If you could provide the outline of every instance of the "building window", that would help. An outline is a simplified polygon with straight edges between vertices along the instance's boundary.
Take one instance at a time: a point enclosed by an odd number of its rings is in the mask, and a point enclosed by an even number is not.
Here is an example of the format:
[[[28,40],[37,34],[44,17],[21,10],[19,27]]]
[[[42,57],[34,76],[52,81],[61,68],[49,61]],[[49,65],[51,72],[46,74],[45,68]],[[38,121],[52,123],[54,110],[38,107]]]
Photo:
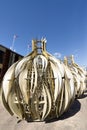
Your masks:
[[[0,69],[0,75],[1,73],[1,67]]]
[[[1,65],[3,62],[3,58],[4,52],[0,50],[0,61]]]

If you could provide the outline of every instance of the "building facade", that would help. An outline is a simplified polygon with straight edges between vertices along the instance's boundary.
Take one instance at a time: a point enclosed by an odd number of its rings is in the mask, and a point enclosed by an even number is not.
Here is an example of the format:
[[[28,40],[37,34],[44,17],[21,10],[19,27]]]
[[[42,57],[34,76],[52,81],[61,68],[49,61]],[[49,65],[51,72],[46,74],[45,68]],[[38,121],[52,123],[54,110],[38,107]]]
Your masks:
[[[13,51],[8,48],[7,48],[4,46],[0,44],[0,84],[2,80],[4,75],[9,67],[15,62],[21,59],[23,56]]]

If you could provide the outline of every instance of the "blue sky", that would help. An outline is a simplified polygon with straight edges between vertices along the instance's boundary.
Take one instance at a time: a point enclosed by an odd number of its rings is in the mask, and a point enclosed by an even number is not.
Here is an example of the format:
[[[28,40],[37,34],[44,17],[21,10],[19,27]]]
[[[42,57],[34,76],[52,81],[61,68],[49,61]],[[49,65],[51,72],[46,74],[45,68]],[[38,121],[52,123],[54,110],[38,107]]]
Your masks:
[[[75,61],[80,65],[87,65],[87,0],[0,0],[0,44],[1,44],[9,48],[13,45],[12,44],[14,34],[18,35],[18,36],[15,41],[14,49],[19,53],[23,55],[27,55],[27,44],[31,44],[31,40],[34,38],[38,38],[39,39],[43,37],[46,37],[47,41],[47,51],[51,53],[52,54],[58,54],[60,58],[63,58],[65,54],[67,56],[72,54],[75,55]],[[30,47],[29,52],[31,52],[31,48]]]

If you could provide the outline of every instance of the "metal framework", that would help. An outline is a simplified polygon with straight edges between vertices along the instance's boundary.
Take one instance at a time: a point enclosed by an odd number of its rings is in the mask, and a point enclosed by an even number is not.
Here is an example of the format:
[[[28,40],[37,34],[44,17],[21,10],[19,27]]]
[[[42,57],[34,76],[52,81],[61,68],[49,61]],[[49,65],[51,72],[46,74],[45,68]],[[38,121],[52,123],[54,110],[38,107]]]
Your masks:
[[[64,63],[54,57],[46,51],[46,39],[42,39],[40,40],[32,40],[32,52],[21,60],[13,64],[8,70],[5,75],[3,79],[2,88],[2,95],[1,93],[2,98],[2,102],[4,106],[11,115],[14,115],[20,119],[24,119],[27,121],[42,121],[51,119],[57,117],[57,118],[62,115],[65,111],[67,111],[75,98],[75,95],[78,94],[78,95],[82,94],[85,88],[85,84],[84,82],[85,76],[85,72],[79,66],[75,64],[73,60],[72,64],[68,64],[68,60],[65,56]]]

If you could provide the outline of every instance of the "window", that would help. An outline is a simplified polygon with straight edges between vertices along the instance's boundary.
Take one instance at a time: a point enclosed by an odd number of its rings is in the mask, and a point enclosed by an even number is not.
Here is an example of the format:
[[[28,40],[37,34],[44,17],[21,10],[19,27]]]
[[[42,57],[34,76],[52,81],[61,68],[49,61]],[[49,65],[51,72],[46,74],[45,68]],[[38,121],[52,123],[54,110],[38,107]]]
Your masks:
[[[0,75],[1,73],[1,67],[0,69]]]
[[[4,52],[0,50],[0,63],[3,63],[3,58]]]

